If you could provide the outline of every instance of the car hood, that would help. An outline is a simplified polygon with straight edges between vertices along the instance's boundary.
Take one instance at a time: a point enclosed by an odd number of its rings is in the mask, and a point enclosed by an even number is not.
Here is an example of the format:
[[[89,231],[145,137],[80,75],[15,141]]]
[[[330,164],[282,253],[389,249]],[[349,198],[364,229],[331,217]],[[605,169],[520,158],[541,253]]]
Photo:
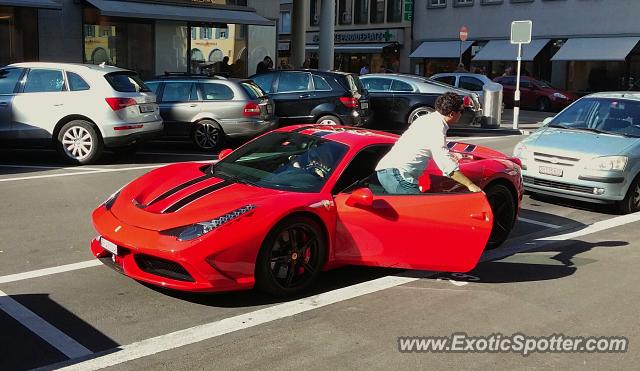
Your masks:
[[[632,138],[614,135],[575,130],[569,130],[558,128],[545,128],[533,134],[527,142],[525,142],[529,150],[542,151],[549,154],[564,155],[580,158],[613,155],[624,153],[628,148],[638,142],[638,138]]]
[[[203,170],[207,165],[199,163],[188,163],[172,165],[155,170],[137,179],[122,189],[111,209],[114,216],[124,223],[141,228],[160,231],[214,219],[249,205],[258,207],[267,203],[278,202],[279,197],[274,196],[283,195],[284,192],[237,183],[206,174]]]

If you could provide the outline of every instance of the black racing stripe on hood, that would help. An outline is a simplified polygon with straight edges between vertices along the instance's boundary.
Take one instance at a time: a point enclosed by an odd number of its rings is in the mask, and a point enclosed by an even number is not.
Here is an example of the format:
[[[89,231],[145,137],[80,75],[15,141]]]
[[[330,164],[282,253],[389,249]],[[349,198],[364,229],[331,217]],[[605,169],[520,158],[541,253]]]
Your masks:
[[[160,195],[147,204],[145,207],[148,207],[155,203],[160,201],[190,186],[191,186],[211,177],[211,174],[204,175],[179,185],[171,189]]]
[[[185,206],[190,203],[202,197],[234,183],[233,181],[224,180],[223,181],[202,189],[191,194],[179,200],[164,210],[163,213],[169,213],[174,212]]]
[[[471,152],[475,150],[477,146],[472,144],[469,144],[464,150],[464,152]]]

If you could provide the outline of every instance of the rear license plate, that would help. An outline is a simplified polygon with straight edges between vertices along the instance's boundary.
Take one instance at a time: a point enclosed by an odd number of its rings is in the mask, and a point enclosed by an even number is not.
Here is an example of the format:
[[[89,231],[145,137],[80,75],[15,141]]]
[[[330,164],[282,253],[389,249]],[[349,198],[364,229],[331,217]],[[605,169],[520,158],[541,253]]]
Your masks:
[[[542,174],[550,175],[560,177],[562,177],[563,173],[562,169],[555,168],[551,167],[541,166],[539,168],[539,173]]]
[[[361,102],[361,109],[368,109],[369,105],[368,106],[368,102]]]
[[[140,104],[139,109],[141,113],[145,113],[154,112],[154,105],[141,105]]]
[[[118,255],[118,246],[112,242],[107,240],[103,237],[100,237],[100,243],[101,247],[110,252],[114,255]]]

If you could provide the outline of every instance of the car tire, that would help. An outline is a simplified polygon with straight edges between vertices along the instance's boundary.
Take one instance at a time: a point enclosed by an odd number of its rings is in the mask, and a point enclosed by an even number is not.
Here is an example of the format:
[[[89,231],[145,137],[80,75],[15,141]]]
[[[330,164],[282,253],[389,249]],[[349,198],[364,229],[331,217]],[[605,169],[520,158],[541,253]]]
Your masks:
[[[310,217],[304,216],[292,216],[281,221],[273,228],[265,239],[258,255],[255,268],[256,288],[261,291],[277,297],[284,297],[297,295],[308,289],[317,281],[326,260],[326,237],[320,225]]]
[[[540,111],[545,112],[550,110],[551,103],[549,99],[545,97],[542,97],[538,99],[537,104],[537,109]]]
[[[103,142],[98,130],[91,122],[84,120],[74,120],[65,124],[58,133],[56,143],[56,147],[59,153],[69,162],[81,165],[93,163],[102,155],[103,147]]]
[[[432,107],[424,106],[423,107],[419,107],[412,110],[410,114],[408,115],[407,122],[409,125],[418,118],[422,116],[426,115],[435,111]]]
[[[316,120],[316,124],[325,125],[342,125],[342,124],[339,118],[335,116],[331,115],[325,115],[320,117]]]
[[[623,200],[619,201],[616,205],[618,210],[621,214],[627,214],[635,212],[640,210],[640,175],[638,175],[631,183]]]
[[[200,149],[209,151],[217,149],[223,144],[225,135],[223,130],[218,123],[212,120],[202,120],[195,124],[192,136],[194,144]]]
[[[485,190],[486,197],[491,207],[493,215],[493,224],[490,236],[486,248],[487,250],[496,248],[502,244],[508,237],[513,227],[515,221],[517,210],[517,206],[512,193],[507,186],[500,184],[493,184],[488,186]]]

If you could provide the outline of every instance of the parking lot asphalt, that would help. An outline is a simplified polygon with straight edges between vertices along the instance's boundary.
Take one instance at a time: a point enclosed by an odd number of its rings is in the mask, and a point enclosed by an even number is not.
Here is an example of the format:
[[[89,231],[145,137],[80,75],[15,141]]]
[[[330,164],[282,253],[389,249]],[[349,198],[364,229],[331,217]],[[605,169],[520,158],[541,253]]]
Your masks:
[[[176,161],[209,161],[215,156],[164,143],[152,145],[131,158],[105,157],[98,165],[71,167],[56,161],[54,151],[0,151],[0,200],[5,207],[0,228],[0,353],[0,369],[54,368],[95,369],[106,367],[117,369],[392,369],[438,369],[553,368],[635,368],[640,361],[637,345],[640,335],[636,311],[640,298],[640,281],[634,273],[640,260],[637,237],[640,215],[621,216],[604,207],[556,199],[525,196],[518,222],[506,244],[483,255],[482,263],[466,275],[358,267],[347,267],[325,273],[318,287],[306,295],[283,302],[252,291],[204,295],[182,294],[149,287],[124,277],[94,260],[87,245],[94,235],[90,212],[120,186],[152,169]],[[515,353],[401,353],[398,349],[399,336],[448,336],[462,331],[472,336],[521,333],[532,336],[626,336],[630,346],[626,353],[536,353],[526,356]],[[521,136],[464,138],[509,153]]]

